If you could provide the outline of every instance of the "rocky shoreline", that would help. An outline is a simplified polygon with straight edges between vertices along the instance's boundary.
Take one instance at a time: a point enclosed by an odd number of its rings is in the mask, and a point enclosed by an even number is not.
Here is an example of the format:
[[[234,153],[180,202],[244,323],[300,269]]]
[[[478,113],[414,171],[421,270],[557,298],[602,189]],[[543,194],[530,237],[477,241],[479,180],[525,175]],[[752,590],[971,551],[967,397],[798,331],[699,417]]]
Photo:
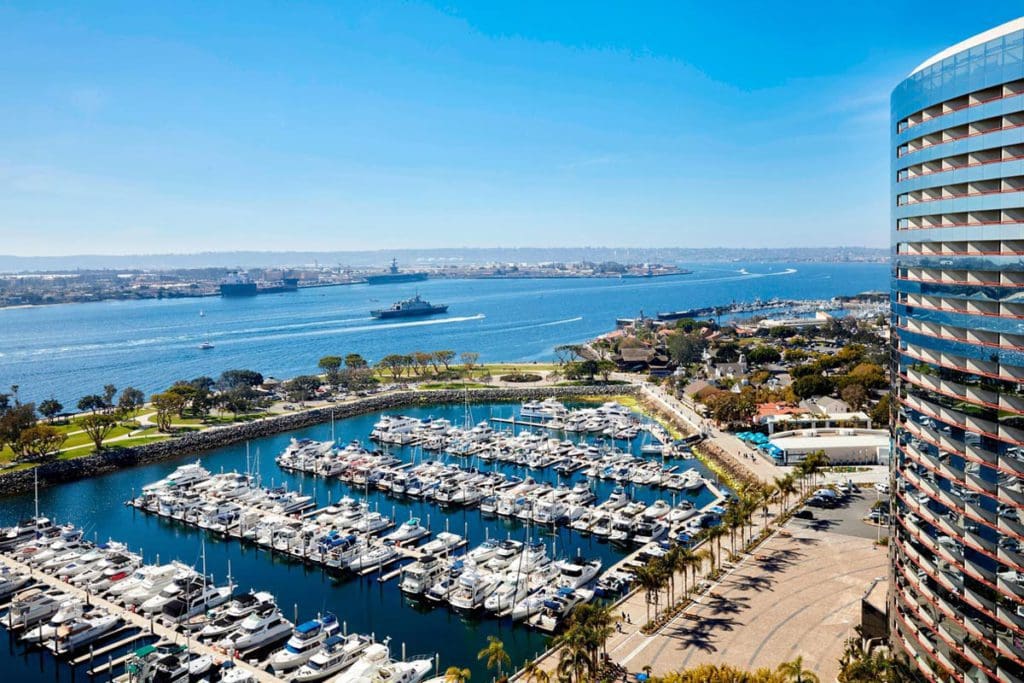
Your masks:
[[[590,386],[492,388],[461,390],[433,390],[409,391],[369,396],[353,402],[285,414],[250,422],[182,434],[172,439],[134,447],[106,450],[76,459],[51,461],[34,468],[0,474],[0,497],[32,491],[37,472],[40,487],[51,486],[115,471],[123,468],[149,464],[178,457],[189,456],[248,440],[260,438],[326,422],[333,418],[339,420],[362,414],[411,406],[457,403],[467,400],[474,403],[515,402],[553,397],[564,399],[599,395],[608,396],[636,394],[636,385],[594,385]]]

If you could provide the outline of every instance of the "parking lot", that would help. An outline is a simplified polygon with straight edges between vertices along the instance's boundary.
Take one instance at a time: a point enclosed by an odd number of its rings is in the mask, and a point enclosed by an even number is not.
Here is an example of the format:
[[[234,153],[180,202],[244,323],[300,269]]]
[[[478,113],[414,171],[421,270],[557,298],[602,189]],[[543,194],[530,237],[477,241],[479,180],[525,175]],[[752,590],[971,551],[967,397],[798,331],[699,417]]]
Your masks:
[[[620,643],[611,654],[633,672],[649,664],[656,676],[704,663],[726,663],[743,668],[772,667],[802,654],[806,666],[816,672],[822,681],[835,680],[845,639],[851,636],[859,619],[861,598],[874,580],[886,576],[887,551],[874,543],[878,529],[862,521],[877,498],[873,488],[853,494],[835,509],[813,508],[814,520],[791,520],[781,532],[767,541],[753,555],[747,556],[703,599],[652,637]]]

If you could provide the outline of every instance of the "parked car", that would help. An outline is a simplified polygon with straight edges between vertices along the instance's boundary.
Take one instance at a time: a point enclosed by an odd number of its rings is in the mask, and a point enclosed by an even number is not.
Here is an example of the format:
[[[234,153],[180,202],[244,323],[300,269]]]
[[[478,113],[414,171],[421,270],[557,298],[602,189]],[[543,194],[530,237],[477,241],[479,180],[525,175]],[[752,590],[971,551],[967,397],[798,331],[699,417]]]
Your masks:
[[[803,508],[794,513],[794,517],[801,519],[814,519],[813,511],[807,508]]]

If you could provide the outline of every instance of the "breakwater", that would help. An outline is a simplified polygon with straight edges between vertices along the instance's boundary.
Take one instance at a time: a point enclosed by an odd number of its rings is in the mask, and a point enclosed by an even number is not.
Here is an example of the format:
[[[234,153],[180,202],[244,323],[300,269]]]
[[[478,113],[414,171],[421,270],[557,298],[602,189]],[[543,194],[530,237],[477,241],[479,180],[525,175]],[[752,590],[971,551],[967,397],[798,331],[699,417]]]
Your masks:
[[[32,491],[37,474],[40,487],[52,486],[130,467],[145,465],[177,457],[188,456],[242,442],[323,423],[332,419],[340,420],[366,413],[404,408],[410,406],[459,403],[467,400],[472,403],[514,402],[555,397],[561,399],[636,394],[637,388],[633,385],[590,385],[592,386],[479,388],[464,390],[423,390],[394,392],[363,397],[347,402],[259,419],[254,421],[184,433],[167,440],[133,447],[113,448],[79,458],[48,462],[33,468],[0,474],[0,497]]]

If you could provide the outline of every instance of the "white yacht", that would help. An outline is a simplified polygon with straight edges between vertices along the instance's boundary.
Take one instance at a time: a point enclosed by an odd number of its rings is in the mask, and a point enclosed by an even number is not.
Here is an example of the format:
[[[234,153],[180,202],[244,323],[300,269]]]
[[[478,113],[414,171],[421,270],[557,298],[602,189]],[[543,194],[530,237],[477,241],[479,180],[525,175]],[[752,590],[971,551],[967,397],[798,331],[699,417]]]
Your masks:
[[[510,571],[502,577],[501,581],[495,591],[490,594],[484,601],[484,609],[492,613],[500,615],[507,611],[511,611],[514,606],[530,593],[528,575]]]
[[[458,611],[470,612],[482,608],[487,597],[498,587],[499,575],[488,573],[479,573],[475,571],[467,571],[459,577],[457,587],[449,598],[449,604]]]
[[[402,568],[399,588],[403,593],[416,596],[424,594],[440,575],[446,571],[446,564],[434,556],[428,555]]]
[[[27,573],[23,573],[14,571],[9,568],[5,567],[0,571],[0,598],[5,597],[21,589],[31,580],[31,576]]]
[[[581,589],[562,588],[553,596],[544,601],[543,609],[529,619],[528,624],[533,627],[549,633],[555,631],[562,620],[569,615],[577,605],[590,601],[593,597],[593,591]]]
[[[321,617],[299,624],[294,629],[291,636],[283,648],[272,654],[270,658],[270,664],[273,670],[278,673],[292,670],[305,664],[320,648],[323,643],[338,632],[340,627],[337,617],[332,614],[327,614]]]
[[[326,639],[318,651],[313,654],[305,664],[300,667],[290,680],[301,683],[310,683],[322,680],[344,670],[356,662],[371,644],[370,638],[355,633],[345,637],[335,635]]]
[[[374,683],[418,683],[423,680],[433,667],[433,659],[429,657],[422,657],[407,661],[392,662],[380,667],[370,680]]]
[[[23,628],[34,625],[39,622],[50,619],[58,610],[64,597],[58,599],[44,592],[38,588],[30,588],[15,595],[5,619],[9,629]]]
[[[560,575],[557,581],[559,586],[571,588],[579,588],[586,585],[598,575],[602,566],[602,561],[598,558],[587,562],[573,561],[560,561],[556,563],[560,570]]]
[[[390,562],[399,554],[393,544],[383,543],[378,545],[368,548],[365,553],[355,558],[348,563],[348,568],[352,571],[357,572],[375,567],[381,567]]]
[[[107,614],[97,614],[94,616],[81,618],[61,627],[58,631],[57,636],[51,643],[50,647],[57,656],[68,655],[85,646],[96,641],[117,627],[121,622],[120,617]]]
[[[82,617],[84,613],[84,605],[80,599],[70,598],[61,603],[57,611],[47,622],[26,630],[20,639],[26,642],[43,643],[56,637],[59,629]]]
[[[201,466],[201,462],[197,460],[195,463],[180,466],[165,478],[144,486],[143,493],[156,493],[163,489],[174,487],[179,488],[200,482],[209,478],[211,473]]]
[[[360,657],[346,670],[332,679],[331,683],[363,683],[372,679],[380,668],[389,663],[390,651],[386,643],[373,643],[366,647]]]
[[[283,617],[278,609],[274,608],[251,614],[244,619],[238,628],[230,633],[220,641],[220,645],[225,648],[232,648],[237,651],[245,651],[254,650],[280,641],[288,636],[292,629],[292,623]]]

